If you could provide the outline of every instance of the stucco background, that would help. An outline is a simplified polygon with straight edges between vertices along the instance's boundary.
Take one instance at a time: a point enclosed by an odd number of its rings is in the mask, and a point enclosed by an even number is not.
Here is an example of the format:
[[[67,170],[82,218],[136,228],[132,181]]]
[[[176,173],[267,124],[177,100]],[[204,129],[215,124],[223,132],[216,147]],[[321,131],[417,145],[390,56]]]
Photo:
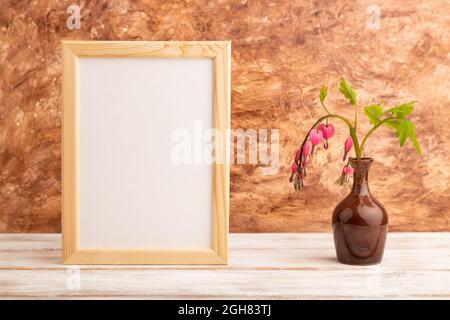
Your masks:
[[[230,228],[232,232],[276,232],[329,231],[332,208],[349,190],[333,184],[341,169],[341,148],[347,133],[342,125],[336,123],[337,132],[328,151],[320,150],[315,157],[303,192],[295,193],[288,180],[293,152],[315,118],[322,114],[318,101],[319,88],[326,82],[330,88],[329,108],[350,117],[353,109],[343,101],[337,89],[338,80],[341,75],[346,77],[358,91],[361,106],[383,99],[389,105],[411,100],[418,100],[413,117],[425,156],[419,158],[409,143],[400,150],[396,136],[386,129],[380,130],[365,151],[375,159],[370,178],[372,192],[388,209],[392,231],[450,231],[450,141],[449,112],[450,60],[450,2],[445,0],[371,1],[358,0],[274,1],[209,1],[203,0],[181,1],[0,1],[0,232],[60,232],[61,206],[61,60],[59,44],[62,39],[103,40],[231,40],[233,53],[232,74],[232,128],[280,129],[280,166],[276,175],[262,175],[261,165],[233,165],[231,171]],[[68,30],[66,8],[73,3],[81,7],[81,26],[79,30]],[[380,29],[376,24],[373,4],[377,5],[381,12]],[[369,129],[366,121],[360,132]]]

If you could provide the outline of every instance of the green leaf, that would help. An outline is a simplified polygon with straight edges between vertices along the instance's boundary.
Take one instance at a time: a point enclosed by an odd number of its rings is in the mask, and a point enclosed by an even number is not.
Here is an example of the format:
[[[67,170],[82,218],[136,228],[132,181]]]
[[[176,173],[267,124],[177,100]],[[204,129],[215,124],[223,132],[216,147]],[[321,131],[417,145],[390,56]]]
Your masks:
[[[410,121],[406,119],[402,119],[399,126],[397,130],[397,135],[399,138],[400,142],[400,146],[403,146],[409,136],[410,130],[410,126],[412,125]]]
[[[423,155],[419,142],[416,137],[415,132],[415,130],[411,136],[411,139],[416,150],[419,155],[421,156]]]
[[[416,129],[415,125],[412,123],[407,119],[401,119],[400,122],[399,126],[397,130],[397,135],[399,138],[400,142],[400,146],[403,146],[407,139],[408,138],[410,138],[416,150],[419,155],[422,155],[422,151],[418,139],[417,141],[416,132],[415,134]]]
[[[411,101],[392,108],[387,111],[397,115],[397,117],[399,117],[401,118],[406,116],[412,112],[414,108],[414,103],[415,105],[416,101]]]
[[[385,126],[391,129],[398,129],[399,126],[401,122],[399,119],[389,119],[391,120],[386,120],[384,123]]]
[[[326,98],[328,93],[328,89],[326,85],[324,85],[320,90],[320,101],[323,103],[325,99]]]
[[[369,119],[371,124],[377,125],[375,124],[377,124],[381,121],[380,118],[383,114],[383,108],[382,106],[373,104],[364,108],[364,111],[366,115]]]
[[[340,86],[339,89],[342,94],[347,98],[352,105],[356,106],[356,93],[349,83],[343,78],[341,78]]]

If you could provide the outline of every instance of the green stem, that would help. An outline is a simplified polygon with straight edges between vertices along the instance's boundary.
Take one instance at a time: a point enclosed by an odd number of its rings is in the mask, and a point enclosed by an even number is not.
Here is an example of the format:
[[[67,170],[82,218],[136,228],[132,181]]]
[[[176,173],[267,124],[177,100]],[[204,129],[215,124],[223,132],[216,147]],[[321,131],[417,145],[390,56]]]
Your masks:
[[[377,124],[372,127],[368,132],[365,137],[364,137],[360,146],[361,151],[362,153],[365,144],[370,135],[384,123],[389,120],[396,119],[393,117],[389,117],[384,119]]]
[[[355,102],[354,107],[354,128],[350,128],[350,134],[352,138],[355,152],[356,159],[359,160],[361,159],[361,154],[362,154],[361,150],[362,150],[359,144],[357,136],[358,116],[357,109],[357,105]]]
[[[351,127],[350,130],[350,136],[352,137],[353,143],[354,148],[355,152],[356,159],[359,160],[361,159],[361,154],[362,154],[360,145],[359,144],[359,143],[356,132],[356,127]]]
[[[321,105],[328,115],[332,115],[331,114],[322,101],[320,101]]]

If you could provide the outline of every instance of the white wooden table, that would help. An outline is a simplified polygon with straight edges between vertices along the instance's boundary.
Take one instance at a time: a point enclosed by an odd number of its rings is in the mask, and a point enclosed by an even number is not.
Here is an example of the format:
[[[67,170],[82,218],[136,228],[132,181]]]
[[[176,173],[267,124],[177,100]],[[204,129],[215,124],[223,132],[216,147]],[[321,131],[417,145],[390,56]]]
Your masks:
[[[88,266],[70,267],[60,264],[60,234],[0,234],[0,298],[134,298],[157,299],[291,299],[406,298],[431,298],[450,299],[450,233],[390,233],[383,263],[377,266],[357,267],[339,264],[335,259],[332,235],[327,233],[310,233],[306,234],[230,234],[230,262],[228,266]]]

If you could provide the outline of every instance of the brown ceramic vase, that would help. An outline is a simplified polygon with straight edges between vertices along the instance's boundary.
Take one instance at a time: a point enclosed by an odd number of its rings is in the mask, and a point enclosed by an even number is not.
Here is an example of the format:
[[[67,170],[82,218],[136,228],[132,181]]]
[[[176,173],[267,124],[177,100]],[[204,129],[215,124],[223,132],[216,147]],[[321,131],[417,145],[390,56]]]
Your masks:
[[[349,195],[337,205],[333,212],[332,225],[337,259],[343,263],[353,265],[367,265],[380,263],[382,259],[388,230],[388,217],[387,212],[383,206],[371,195],[368,183],[368,171],[374,159],[368,158],[363,158],[359,160],[351,158],[350,165],[354,168],[353,179],[353,186]]]

